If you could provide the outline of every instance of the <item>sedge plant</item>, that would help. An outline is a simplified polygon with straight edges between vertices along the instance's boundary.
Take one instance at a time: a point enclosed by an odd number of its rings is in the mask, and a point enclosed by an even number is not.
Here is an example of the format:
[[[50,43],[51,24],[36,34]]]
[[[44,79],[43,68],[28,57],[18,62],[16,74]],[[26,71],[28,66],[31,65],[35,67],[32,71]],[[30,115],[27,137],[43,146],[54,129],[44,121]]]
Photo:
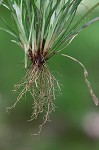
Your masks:
[[[79,6],[82,0],[8,0],[2,4],[6,9],[8,9],[11,14],[12,21],[15,27],[10,26],[4,19],[5,18],[1,17],[2,20],[6,26],[6,28],[0,28],[13,36],[14,40],[11,41],[19,45],[24,51],[25,57],[25,62],[26,74],[20,83],[15,86],[15,91],[22,90],[18,96],[16,101],[13,106],[9,107],[8,110],[14,108],[20,100],[26,93],[26,92],[30,92],[33,99],[33,112],[31,116],[31,120],[37,119],[38,115],[42,113],[43,115],[43,122],[40,126],[40,130],[38,134],[39,134],[43,126],[46,122],[50,120],[50,116],[53,111],[55,111],[55,106],[56,92],[61,92],[60,86],[57,80],[54,76],[50,71],[48,67],[47,61],[52,57],[60,53],[61,51],[66,49],[73,40],[81,31],[95,22],[99,20],[99,16],[91,20],[87,23],[83,22],[86,17],[93,12],[95,8],[99,6],[99,2],[94,6],[77,21],[75,19],[77,12]],[[96,105],[98,105],[98,99],[94,93],[92,89],[91,85],[87,78],[88,74],[86,67],[78,60],[72,57],[65,54],[59,54],[65,57],[69,58],[78,63],[79,63],[84,70],[84,74],[85,82],[88,88],[93,100]]]

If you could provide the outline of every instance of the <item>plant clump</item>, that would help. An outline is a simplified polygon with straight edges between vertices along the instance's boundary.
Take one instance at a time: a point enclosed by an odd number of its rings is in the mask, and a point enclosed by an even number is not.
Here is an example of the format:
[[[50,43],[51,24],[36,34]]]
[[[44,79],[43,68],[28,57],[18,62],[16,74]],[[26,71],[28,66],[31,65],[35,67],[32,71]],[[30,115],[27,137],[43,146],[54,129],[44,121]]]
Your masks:
[[[14,108],[26,92],[30,92],[33,99],[33,112],[30,120],[36,119],[40,113],[44,113],[44,118],[43,116],[44,121],[40,128],[40,132],[42,127],[50,118],[51,113],[55,110],[55,104],[54,102],[56,98],[56,93],[61,91],[60,86],[57,80],[54,76],[49,70],[47,63],[47,59],[48,60],[55,55],[60,53],[61,51],[66,49],[71,43],[74,39],[81,31],[95,22],[99,20],[99,17],[94,18],[86,23],[84,19],[97,7],[99,6],[99,2],[94,6],[77,21],[76,16],[78,8],[82,0],[7,0],[5,3],[3,0],[2,6],[9,10],[10,15],[11,13],[12,22],[14,26],[8,24],[2,16],[1,19],[6,27],[4,28],[0,27],[0,29],[4,30],[13,36],[14,38],[13,42],[17,44],[24,50],[25,56],[25,68],[27,68],[26,75],[19,84],[15,86],[15,91],[21,90],[16,102],[13,106],[8,108],[8,110]],[[81,62],[74,58],[65,54],[61,54],[61,55],[69,58],[78,63],[83,67],[84,71],[84,77],[90,93],[96,105],[98,105],[98,99],[95,95],[93,91],[90,83],[87,78],[88,77],[88,73],[85,67]],[[31,63],[28,68],[28,62]]]

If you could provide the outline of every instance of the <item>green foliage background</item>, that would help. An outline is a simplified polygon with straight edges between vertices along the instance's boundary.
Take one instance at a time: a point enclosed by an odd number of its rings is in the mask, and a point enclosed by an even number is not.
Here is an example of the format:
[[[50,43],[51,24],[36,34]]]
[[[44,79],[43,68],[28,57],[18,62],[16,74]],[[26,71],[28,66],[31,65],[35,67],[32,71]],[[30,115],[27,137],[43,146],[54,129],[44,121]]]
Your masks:
[[[6,33],[0,30],[0,150],[33,150],[37,149],[44,150],[81,150],[99,150],[99,142],[98,138],[93,138],[87,135],[83,128],[84,118],[88,113],[93,112],[97,112],[99,115],[99,105],[97,108],[94,104],[88,91],[83,78],[83,71],[78,64],[75,63],[70,60],[58,55],[54,57],[48,62],[49,66],[53,73],[59,81],[61,85],[62,91],[62,96],[57,96],[56,103],[57,108],[55,113],[51,117],[52,122],[47,124],[43,129],[40,138],[29,135],[38,131],[38,127],[41,122],[40,117],[37,121],[31,122],[27,122],[31,114],[32,110],[31,108],[32,102],[31,95],[27,94],[27,100],[22,99],[20,103],[17,105],[16,109],[11,111],[10,114],[6,113],[6,107],[11,105],[15,102],[17,95],[13,95],[12,91],[13,89],[13,85],[21,80],[25,73],[24,66],[24,52],[20,48],[10,41],[13,38]],[[99,21],[83,31],[64,52],[65,53],[75,57],[83,62],[89,71],[89,78],[96,93],[99,98],[99,71],[98,67],[99,61]],[[0,14],[3,14],[10,24],[10,19],[8,12],[3,9],[0,9]],[[99,14],[99,8],[93,15],[93,17]],[[89,16],[88,20],[91,18]],[[99,126],[99,124],[96,125]]]

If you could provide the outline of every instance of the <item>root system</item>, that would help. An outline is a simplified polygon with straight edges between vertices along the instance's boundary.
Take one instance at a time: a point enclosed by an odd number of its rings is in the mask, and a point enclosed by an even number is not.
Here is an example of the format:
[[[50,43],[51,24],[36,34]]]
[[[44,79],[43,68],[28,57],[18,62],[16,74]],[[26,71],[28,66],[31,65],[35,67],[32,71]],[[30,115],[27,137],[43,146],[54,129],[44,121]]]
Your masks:
[[[32,64],[28,69],[25,76],[19,84],[15,86],[15,88],[14,92],[16,92],[21,89],[21,91],[17,98],[17,100],[12,107],[9,107],[8,110],[14,108],[15,108],[16,105],[24,95],[29,91],[33,99],[33,110],[30,121],[37,119],[38,115],[42,113],[43,115],[43,123],[39,126],[40,128],[39,132],[35,135],[38,135],[40,133],[43,126],[47,121],[50,121],[50,117],[51,113],[55,111],[55,104],[54,102],[56,97],[56,93],[57,91],[60,92],[60,90],[61,90],[58,82],[55,78],[51,73],[48,68],[47,64],[45,63],[44,63],[40,66],[39,67],[38,62]]]

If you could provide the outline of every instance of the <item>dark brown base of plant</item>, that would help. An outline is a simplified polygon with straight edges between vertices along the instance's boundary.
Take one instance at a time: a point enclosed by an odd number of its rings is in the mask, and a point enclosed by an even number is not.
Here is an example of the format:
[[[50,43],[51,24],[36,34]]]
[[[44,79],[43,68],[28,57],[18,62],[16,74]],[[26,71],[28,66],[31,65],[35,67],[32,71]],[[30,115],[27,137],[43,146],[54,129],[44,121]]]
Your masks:
[[[42,127],[46,122],[50,120],[50,117],[51,113],[55,111],[55,103],[54,105],[56,91],[58,90],[58,92],[60,91],[60,87],[58,82],[55,78],[50,72],[47,66],[47,64],[44,64],[39,67],[37,64],[33,64],[28,70],[25,76],[21,82],[21,83],[15,86],[15,90],[14,91],[16,92],[21,89],[22,89],[18,97],[17,96],[17,100],[12,107],[9,107],[8,110],[14,108],[15,108],[16,105],[20,100],[26,93],[26,92],[30,92],[31,95],[33,99],[33,113],[32,113],[30,121],[37,119],[38,115],[42,113],[43,115],[43,122],[41,126],[40,124],[40,129],[37,135],[40,133]]]

